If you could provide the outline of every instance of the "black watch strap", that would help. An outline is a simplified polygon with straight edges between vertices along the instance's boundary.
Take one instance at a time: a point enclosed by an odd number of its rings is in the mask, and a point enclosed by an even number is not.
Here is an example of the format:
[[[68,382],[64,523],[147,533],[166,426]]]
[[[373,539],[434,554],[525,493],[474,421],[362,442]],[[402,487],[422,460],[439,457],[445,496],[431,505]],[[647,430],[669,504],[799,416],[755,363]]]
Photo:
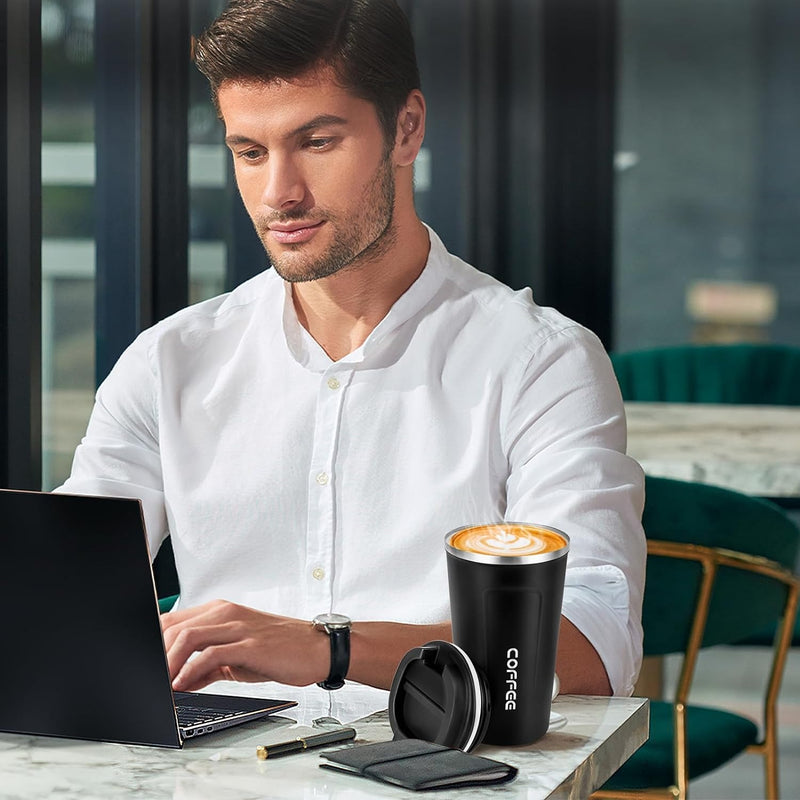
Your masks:
[[[332,614],[324,614],[317,617],[313,620],[314,627],[328,634],[330,642],[331,661],[329,675],[325,680],[317,684],[322,688],[328,690],[335,690],[340,688],[344,685],[350,662],[350,620],[342,615]]]
[[[335,690],[341,688],[344,684],[350,661],[350,631],[348,627],[338,629],[331,629],[329,633],[331,653],[331,662],[330,671],[327,679],[317,684],[322,688],[328,690]]]

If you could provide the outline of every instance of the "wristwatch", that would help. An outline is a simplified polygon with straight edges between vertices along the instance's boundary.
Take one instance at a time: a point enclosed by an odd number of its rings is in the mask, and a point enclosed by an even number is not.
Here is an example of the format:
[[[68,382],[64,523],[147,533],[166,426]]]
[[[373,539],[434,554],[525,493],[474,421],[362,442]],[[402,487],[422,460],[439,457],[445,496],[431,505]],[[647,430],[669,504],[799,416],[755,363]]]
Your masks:
[[[341,688],[344,684],[350,661],[350,631],[352,623],[350,619],[344,615],[331,613],[317,615],[311,623],[315,629],[328,634],[330,639],[331,657],[330,671],[326,680],[317,684],[322,688],[328,690],[335,690]]]

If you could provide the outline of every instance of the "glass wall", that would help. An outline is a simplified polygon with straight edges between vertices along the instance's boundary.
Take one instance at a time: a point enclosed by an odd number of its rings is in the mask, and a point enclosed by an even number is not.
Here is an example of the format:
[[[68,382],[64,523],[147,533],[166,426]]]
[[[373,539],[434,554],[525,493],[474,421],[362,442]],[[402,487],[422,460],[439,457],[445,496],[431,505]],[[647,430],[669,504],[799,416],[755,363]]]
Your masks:
[[[189,217],[189,282],[190,302],[196,302],[216,295],[223,291],[226,283],[227,235],[225,222],[228,216],[225,210],[229,203],[228,178],[228,151],[224,144],[224,129],[211,103],[208,82],[193,65],[190,69],[189,86],[190,90],[188,119],[190,204]],[[192,0],[190,7],[190,27],[195,36],[216,17],[224,5],[224,0]]]
[[[43,489],[51,489],[68,477],[73,453],[85,429],[93,401],[95,382],[95,78],[93,46],[95,14],[94,0],[42,0],[42,105],[43,120],[42,175],[43,208],[42,279]],[[225,287],[227,255],[226,208],[230,206],[230,193],[222,126],[210,104],[207,82],[195,69],[191,68],[188,126],[190,203],[189,242],[189,299],[192,303],[219,294]],[[192,32],[200,31],[220,10],[224,0],[193,0],[190,7]]]
[[[43,488],[49,489],[60,483],[69,471],[72,454],[84,430],[92,402],[94,387],[94,291],[95,269],[94,227],[94,175],[93,38],[94,4],[91,0],[42,0],[42,232],[42,296]]]
[[[618,107],[615,348],[621,350],[694,341],[768,340],[800,345],[800,137],[800,7],[795,0],[620,0]]]

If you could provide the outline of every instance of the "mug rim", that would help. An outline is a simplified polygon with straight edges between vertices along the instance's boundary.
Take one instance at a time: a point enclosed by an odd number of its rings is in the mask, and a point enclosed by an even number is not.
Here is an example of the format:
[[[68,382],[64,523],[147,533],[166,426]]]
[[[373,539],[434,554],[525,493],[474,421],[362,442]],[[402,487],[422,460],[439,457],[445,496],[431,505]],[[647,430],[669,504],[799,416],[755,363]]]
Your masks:
[[[506,565],[519,565],[541,563],[555,560],[567,554],[570,546],[569,536],[561,530],[551,526],[536,523],[505,520],[500,522],[482,523],[476,523],[459,527],[447,533],[445,537],[445,548],[447,553],[455,557],[463,560],[489,564]],[[521,556],[515,555],[498,555],[479,553],[464,550],[454,547],[451,543],[452,538],[462,531],[470,529],[495,526],[506,525],[545,530],[555,533],[564,539],[565,545],[558,549],[540,553]]]

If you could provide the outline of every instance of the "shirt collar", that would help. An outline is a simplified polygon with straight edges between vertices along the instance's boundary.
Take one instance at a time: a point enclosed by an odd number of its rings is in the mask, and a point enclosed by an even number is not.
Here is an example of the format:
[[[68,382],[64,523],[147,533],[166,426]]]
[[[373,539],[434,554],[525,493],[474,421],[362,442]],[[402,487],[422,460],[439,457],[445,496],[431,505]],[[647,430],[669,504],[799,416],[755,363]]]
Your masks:
[[[437,234],[426,225],[430,241],[430,248],[427,261],[420,275],[392,306],[387,314],[373,330],[361,346],[340,360],[339,364],[356,364],[374,356],[388,337],[402,325],[419,313],[435,294],[445,279],[444,263],[447,256],[447,251]],[[287,346],[294,359],[302,366],[313,371],[325,371],[333,362],[323,349],[298,321],[292,298],[291,283],[284,281],[283,326]]]

